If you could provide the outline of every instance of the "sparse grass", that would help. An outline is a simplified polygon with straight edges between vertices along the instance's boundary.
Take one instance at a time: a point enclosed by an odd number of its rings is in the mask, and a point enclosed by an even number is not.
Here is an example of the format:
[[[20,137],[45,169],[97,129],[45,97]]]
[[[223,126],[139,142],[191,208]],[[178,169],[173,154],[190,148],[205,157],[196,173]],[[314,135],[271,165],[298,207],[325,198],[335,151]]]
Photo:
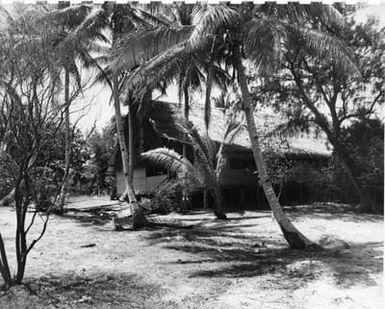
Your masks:
[[[302,207],[287,210],[289,215],[299,229],[312,239],[318,241],[326,237],[332,239],[327,249],[320,252],[305,252],[288,249],[276,223],[272,221],[268,211],[256,212],[247,211],[243,217],[236,213],[230,213],[228,222],[216,220],[211,212],[199,211],[184,215],[174,214],[158,217],[159,221],[179,221],[195,227],[191,229],[162,227],[140,231],[114,232],[111,223],[54,216],[46,236],[31,254],[27,267],[26,278],[27,287],[14,289],[0,296],[0,308],[197,308],[317,308],[382,308],[383,218],[379,216],[355,214],[348,205],[319,204],[314,207]],[[3,207],[0,211],[0,227],[8,246],[12,246],[13,212]],[[339,247],[339,241],[346,242],[350,247]]]

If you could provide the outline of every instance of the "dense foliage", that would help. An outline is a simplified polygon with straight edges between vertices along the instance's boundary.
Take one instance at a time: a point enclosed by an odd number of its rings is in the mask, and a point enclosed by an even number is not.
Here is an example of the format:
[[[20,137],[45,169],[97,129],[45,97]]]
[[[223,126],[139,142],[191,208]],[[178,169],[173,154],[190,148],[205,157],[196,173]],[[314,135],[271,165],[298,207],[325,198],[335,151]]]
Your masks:
[[[356,121],[342,131],[343,140],[349,152],[354,159],[354,167],[359,178],[362,183],[372,195],[380,211],[383,206],[384,170],[384,124],[378,119],[369,119],[365,118],[359,121]],[[346,172],[342,165],[338,155],[334,153],[332,170],[333,180],[335,184],[340,191],[341,197],[345,202],[357,202],[354,193],[354,188],[350,183],[346,182],[347,177]]]

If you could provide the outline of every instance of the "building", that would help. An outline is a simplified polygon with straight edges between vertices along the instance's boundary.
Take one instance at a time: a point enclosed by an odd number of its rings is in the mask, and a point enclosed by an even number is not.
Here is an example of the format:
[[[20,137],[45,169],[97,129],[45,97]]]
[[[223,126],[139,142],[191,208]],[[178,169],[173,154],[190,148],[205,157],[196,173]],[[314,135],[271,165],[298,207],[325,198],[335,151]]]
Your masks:
[[[231,144],[225,145],[225,167],[223,171],[221,184],[226,209],[238,208],[233,205],[240,205],[245,208],[263,208],[267,206],[262,188],[258,184],[258,178],[247,131],[245,127],[235,138]],[[278,116],[266,113],[256,115],[256,121],[262,135],[271,137],[264,139],[263,143],[267,149],[272,144],[278,144],[276,157],[286,158],[298,166],[303,166],[315,170],[327,165],[331,152],[326,143],[326,139],[321,136],[316,137],[315,133],[296,135],[282,140],[270,133],[283,121]],[[141,124],[133,122],[136,128],[140,128],[144,132],[135,134],[136,138],[141,140],[135,141],[135,148],[139,153],[162,146],[173,149],[182,154],[183,137],[173,124],[173,117],[178,117],[179,111],[177,104],[158,101],[152,101]],[[137,153],[134,174],[134,187],[137,194],[150,194],[158,187],[168,180],[170,176],[165,170],[150,163],[141,161]],[[282,190],[281,199],[286,204],[295,204],[318,200],[317,192],[322,188],[316,187],[303,177],[300,176],[285,183]],[[221,109],[213,108],[211,113],[216,122],[210,125],[209,134],[210,138],[218,143],[222,142],[227,116]],[[117,194],[122,194],[125,188],[119,150],[115,157],[116,184]],[[204,130],[203,108],[194,106],[190,110],[189,118],[199,130]],[[197,207],[202,206],[203,194],[198,188],[192,197],[193,205]],[[193,160],[192,148],[188,152],[189,159]]]

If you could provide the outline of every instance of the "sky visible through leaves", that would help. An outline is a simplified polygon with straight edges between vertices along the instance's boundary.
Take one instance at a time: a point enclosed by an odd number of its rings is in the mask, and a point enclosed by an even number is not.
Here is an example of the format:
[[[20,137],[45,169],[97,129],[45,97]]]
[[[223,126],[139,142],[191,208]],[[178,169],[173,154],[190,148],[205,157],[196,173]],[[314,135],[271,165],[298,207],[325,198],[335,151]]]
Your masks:
[[[95,125],[96,128],[101,128],[106,125],[107,125],[114,113],[113,105],[110,102],[111,91],[108,87],[101,85],[96,85],[84,92],[83,96],[79,97],[72,107],[72,122],[78,121],[77,125],[83,132],[87,132]],[[379,4],[377,5],[370,5],[357,11],[355,15],[355,19],[358,23],[365,22],[368,16],[376,16],[379,21],[379,27],[385,27],[385,4]],[[171,86],[167,91],[167,95],[159,98],[164,101],[175,103],[178,103],[177,86]],[[204,101],[204,91],[202,91],[201,99],[197,99],[203,103]],[[124,107],[121,112],[126,114],[127,110]],[[211,94],[214,96],[218,95],[215,91]],[[158,97],[155,93],[154,97]]]

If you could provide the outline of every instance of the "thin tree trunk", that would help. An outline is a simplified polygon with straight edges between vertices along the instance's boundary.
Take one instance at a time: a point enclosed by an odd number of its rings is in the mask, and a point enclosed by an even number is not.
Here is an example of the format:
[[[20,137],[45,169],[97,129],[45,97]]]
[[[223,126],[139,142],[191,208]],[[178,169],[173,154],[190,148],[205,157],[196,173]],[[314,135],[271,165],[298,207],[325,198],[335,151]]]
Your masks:
[[[64,86],[65,96],[65,149],[65,168],[63,182],[60,193],[59,202],[57,211],[61,214],[63,213],[66,196],[68,183],[68,178],[70,163],[71,141],[70,135],[71,133],[69,114],[70,101],[69,98],[69,71],[65,68],[65,82]]]
[[[215,203],[215,210],[214,212],[217,218],[223,220],[227,220],[227,217],[224,210],[223,205],[222,192],[220,187],[218,183],[215,187],[214,191]]]
[[[279,189],[277,197],[277,200],[280,201],[280,199],[283,189],[283,184],[281,183],[279,183]],[[273,222],[274,220],[274,214],[272,210],[271,212],[271,218]]]
[[[183,88],[184,104],[184,117],[187,122],[189,118],[189,99],[188,88],[187,83],[186,83]],[[186,184],[187,172],[185,172],[184,171],[183,180],[182,201],[184,210],[188,209],[187,208],[187,191]],[[187,158],[187,147],[186,143],[183,143],[182,147],[182,151],[183,157]],[[187,142],[187,134],[184,134],[184,141]]]
[[[236,56],[236,68],[242,93],[243,101],[243,108],[245,113],[250,140],[255,161],[258,171],[259,181],[263,189],[270,207],[273,212],[277,222],[282,230],[284,236],[291,248],[298,249],[305,249],[311,247],[317,247],[317,245],[304,236],[289,220],[284,213],[278,200],[268,176],[267,169],[265,164],[255,123],[247,82],[239,52]]]
[[[26,254],[27,250],[26,241],[26,236],[24,228],[25,224],[25,219],[28,202],[23,200],[20,189],[21,180],[16,184],[15,191],[16,217],[17,219],[15,245],[16,249],[17,269],[16,275],[15,275],[13,280],[13,284],[21,284],[24,277],[26,260],[27,256]],[[25,181],[27,195],[29,193],[28,186],[28,181]]]
[[[216,181],[217,184],[215,190],[215,215],[220,219],[226,220],[227,218],[224,207],[223,202],[223,196],[222,191],[220,187],[222,172],[224,168],[225,164],[224,153],[223,148],[224,150],[224,143],[223,141],[218,151],[218,156],[217,160],[215,173]]]
[[[137,211],[137,202],[132,182],[132,172],[130,172],[130,161],[129,154],[124,132],[124,128],[122,119],[120,106],[118,78],[115,74],[113,77],[113,88],[114,106],[118,139],[119,144],[121,153],[122,164],[125,182],[126,188],[123,194],[122,198],[128,197],[132,212],[133,220],[133,226],[138,228],[145,225],[146,220],[143,214],[139,211]],[[118,229],[122,227],[118,220],[114,220],[115,227]],[[131,134],[129,131],[129,136]],[[132,137],[131,140],[132,143]]]
[[[144,216],[141,212],[137,204],[134,187],[133,185],[134,177],[134,137],[133,124],[132,105],[131,107],[132,102],[128,102],[128,112],[127,116],[128,126],[128,177],[131,189],[128,190],[128,196],[130,201],[131,211],[133,215],[133,226],[139,228],[141,224],[140,223]]]
[[[0,234],[0,273],[5,283],[5,288],[7,288],[12,285],[12,279],[10,270],[4,244],[3,239],[1,233]]]
[[[114,108],[116,121],[118,140],[120,148],[121,154],[122,165],[124,176],[126,188],[123,194],[122,198],[128,197],[130,203],[136,203],[136,198],[134,192],[133,186],[130,180],[129,161],[129,156],[128,149],[124,132],[124,129],[121,112],[119,95],[118,88],[118,79],[115,75],[113,79],[114,95],[113,93],[114,99]]]
[[[214,56],[215,44],[216,40],[214,39],[211,50],[210,56],[209,67],[207,77],[206,87],[205,102],[204,123],[205,121],[206,130],[208,131],[211,114],[211,95],[212,85],[214,70]]]
[[[133,183],[134,162],[134,142],[133,135],[134,137],[133,126],[133,122],[132,111],[130,103],[129,102],[127,118],[128,124],[128,174],[129,182],[131,185],[132,190],[129,190],[128,194],[133,194],[133,196],[129,196],[130,201],[136,201],[135,193]]]
[[[209,66],[208,70],[206,87],[205,100],[205,106],[204,119],[206,130],[208,136],[208,132],[211,115],[211,94],[214,71],[214,56],[216,39],[214,38],[211,49],[210,55]],[[214,213],[218,219],[226,220],[227,218],[223,206],[222,193],[218,182],[214,190],[215,204],[215,209]],[[221,165],[219,172],[217,168],[216,174],[216,178],[219,179],[222,167]],[[218,162],[217,165],[224,163],[222,162]],[[222,147],[220,151],[222,151]]]
[[[203,209],[207,209],[208,207],[208,199],[207,194],[208,196],[207,191],[207,189],[203,189]]]

